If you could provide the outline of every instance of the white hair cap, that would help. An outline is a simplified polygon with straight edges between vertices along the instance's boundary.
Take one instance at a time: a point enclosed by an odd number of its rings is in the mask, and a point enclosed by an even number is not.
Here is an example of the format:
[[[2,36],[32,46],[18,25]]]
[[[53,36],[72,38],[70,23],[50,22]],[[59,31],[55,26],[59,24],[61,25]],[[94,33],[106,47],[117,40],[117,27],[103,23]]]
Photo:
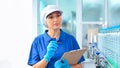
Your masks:
[[[47,27],[46,18],[49,14],[54,12],[57,11],[61,12],[62,14],[62,11],[55,5],[49,5],[43,9],[41,13],[41,21],[43,24],[43,26],[44,24],[46,28]]]

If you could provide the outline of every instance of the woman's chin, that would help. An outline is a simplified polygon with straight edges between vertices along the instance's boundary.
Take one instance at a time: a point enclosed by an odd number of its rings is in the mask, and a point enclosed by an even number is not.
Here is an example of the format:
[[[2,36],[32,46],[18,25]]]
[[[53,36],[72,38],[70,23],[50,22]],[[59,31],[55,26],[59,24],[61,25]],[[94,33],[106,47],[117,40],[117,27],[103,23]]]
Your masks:
[[[52,29],[60,29],[60,27],[55,27]]]

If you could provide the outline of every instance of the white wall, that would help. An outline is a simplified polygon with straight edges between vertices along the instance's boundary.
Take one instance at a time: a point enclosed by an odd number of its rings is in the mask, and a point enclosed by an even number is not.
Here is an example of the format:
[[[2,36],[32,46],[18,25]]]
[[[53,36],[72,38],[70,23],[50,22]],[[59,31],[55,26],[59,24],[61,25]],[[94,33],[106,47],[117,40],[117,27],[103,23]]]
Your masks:
[[[34,38],[37,35],[36,32],[37,34],[36,30],[37,32],[36,26],[36,22],[33,21],[32,12],[32,0],[0,0],[0,68],[32,68],[27,65],[28,56],[31,44]]]

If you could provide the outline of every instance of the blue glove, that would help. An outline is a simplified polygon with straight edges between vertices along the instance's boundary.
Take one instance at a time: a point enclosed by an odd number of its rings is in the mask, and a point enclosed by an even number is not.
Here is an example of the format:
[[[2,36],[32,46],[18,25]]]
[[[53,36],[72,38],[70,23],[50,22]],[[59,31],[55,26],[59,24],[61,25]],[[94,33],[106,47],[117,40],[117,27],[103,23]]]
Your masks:
[[[58,45],[56,40],[51,40],[47,47],[47,52],[45,56],[44,57],[44,61],[45,59],[48,63],[49,62],[51,58],[52,58],[54,54],[57,49]]]
[[[60,60],[59,60],[55,62],[54,67],[57,68],[71,68],[71,67],[66,59],[62,58],[61,62]]]

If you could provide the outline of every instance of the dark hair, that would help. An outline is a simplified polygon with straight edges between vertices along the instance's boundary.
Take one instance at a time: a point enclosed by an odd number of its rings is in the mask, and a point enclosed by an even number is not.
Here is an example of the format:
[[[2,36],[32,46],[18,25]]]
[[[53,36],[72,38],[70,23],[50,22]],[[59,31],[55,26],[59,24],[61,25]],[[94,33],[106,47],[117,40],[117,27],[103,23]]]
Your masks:
[[[57,11],[55,11],[46,16],[46,18],[52,14],[55,13],[60,14],[61,17],[62,13],[63,12]]]

